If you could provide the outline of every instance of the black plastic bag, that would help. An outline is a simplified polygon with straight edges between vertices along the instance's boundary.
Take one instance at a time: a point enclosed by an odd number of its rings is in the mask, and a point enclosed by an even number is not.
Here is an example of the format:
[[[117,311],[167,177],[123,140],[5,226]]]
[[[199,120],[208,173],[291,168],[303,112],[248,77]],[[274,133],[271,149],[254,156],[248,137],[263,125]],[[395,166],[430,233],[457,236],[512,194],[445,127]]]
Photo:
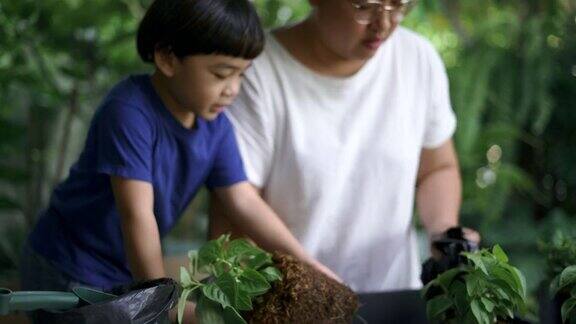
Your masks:
[[[169,323],[168,317],[168,313],[176,304],[178,300],[180,290],[179,286],[174,280],[167,278],[143,282],[128,286],[120,287],[111,290],[110,293],[118,295],[118,298],[110,301],[98,304],[82,306],[74,309],[62,312],[36,311],[38,316],[34,316],[42,324],[46,323],[51,324],[116,324],[123,323],[144,324]]]

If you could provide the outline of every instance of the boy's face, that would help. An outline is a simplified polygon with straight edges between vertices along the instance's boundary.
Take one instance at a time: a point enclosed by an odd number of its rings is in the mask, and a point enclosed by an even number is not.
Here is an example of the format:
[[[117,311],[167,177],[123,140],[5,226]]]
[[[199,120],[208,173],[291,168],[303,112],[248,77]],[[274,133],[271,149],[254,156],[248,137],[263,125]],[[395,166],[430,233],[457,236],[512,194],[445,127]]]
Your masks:
[[[208,120],[214,120],[226,107],[230,105],[238,93],[244,71],[249,67],[251,60],[223,55],[211,54],[213,55],[192,55],[179,59],[173,56],[169,73],[163,72],[167,78],[167,88],[172,98],[184,113],[189,112]]]

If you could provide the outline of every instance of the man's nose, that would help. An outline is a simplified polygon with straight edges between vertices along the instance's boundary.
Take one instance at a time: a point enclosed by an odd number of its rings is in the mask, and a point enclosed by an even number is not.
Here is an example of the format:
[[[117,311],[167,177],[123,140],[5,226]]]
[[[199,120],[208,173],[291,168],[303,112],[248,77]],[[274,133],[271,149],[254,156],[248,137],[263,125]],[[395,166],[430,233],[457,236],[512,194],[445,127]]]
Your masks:
[[[380,10],[375,16],[371,24],[371,26],[374,30],[378,32],[387,31],[391,29],[395,23],[394,20],[394,15],[395,14],[390,11],[384,10]]]

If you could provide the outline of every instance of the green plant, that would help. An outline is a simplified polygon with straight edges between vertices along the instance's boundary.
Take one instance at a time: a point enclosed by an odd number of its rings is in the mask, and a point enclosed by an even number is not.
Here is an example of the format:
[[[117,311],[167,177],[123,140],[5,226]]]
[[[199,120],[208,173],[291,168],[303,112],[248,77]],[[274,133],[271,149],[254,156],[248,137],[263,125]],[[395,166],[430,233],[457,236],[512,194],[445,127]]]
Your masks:
[[[524,312],[526,300],[526,285],[524,277],[520,271],[508,263],[508,257],[499,245],[495,245],[491,252],[485,249],[474,253],[461,253],[468,259],[469,263],[447,271],[440,275],[434,280],[424,287],[422,294],[427,302],[427,316],[432,322],[451,323],[490,323],[507,318],[513,318],[516,311]]]
[[[561,294],[567,296],[561,307],[561,313],[563,322],[568,323],[576,323],[576,265],[572,265],[565,268],[558,276],[553,279],[551,286],[551,295],[554,296]]]
[[[181,267],[180,281],[183,288],[178,305],[178,318],[181,323],[186,302],[190,298],[192,292],[196,292],[196,315],[200,322],[212,324],[219,323],[246,323],[239,312],[252,310],[253,301],[266,292],[271,288],[270,282],[281,280],[281,272],[273,266],[271,255],[251,244],[246,239],[238,239],[230,241],[230,235],[223,235],[217,239],[208,242],[197,251],[189,251],[189,268]]]
[[[552,238],[551,242],[546,242],[540,241],[538,245],[541,252],[546,255],[547,271],[547,276],[552,282],[559,277],[560,274],[568,267],[572,265],[576,265],[576,239],[566,234],[562,230],[557,230]]]
[[[576,241],[573,236],[567,234],[561,230],[557,230],[550,242],[539,242],[540,251],[546,255],[547,263],[547,276],[550,283],[550,296],[556,297],[562,303],[561,312],[563,322],[576,323]]]

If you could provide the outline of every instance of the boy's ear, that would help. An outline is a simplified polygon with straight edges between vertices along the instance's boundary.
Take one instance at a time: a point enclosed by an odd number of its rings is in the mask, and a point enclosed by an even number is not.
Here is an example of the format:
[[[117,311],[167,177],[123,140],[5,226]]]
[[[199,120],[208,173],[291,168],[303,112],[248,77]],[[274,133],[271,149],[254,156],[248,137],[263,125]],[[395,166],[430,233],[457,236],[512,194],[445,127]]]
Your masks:
[[[172,77],[175,73],[176,62],[177,58],[171,50],[163,48],[157,48],[154,52],[154,62],[157,68],[167,77]]]

